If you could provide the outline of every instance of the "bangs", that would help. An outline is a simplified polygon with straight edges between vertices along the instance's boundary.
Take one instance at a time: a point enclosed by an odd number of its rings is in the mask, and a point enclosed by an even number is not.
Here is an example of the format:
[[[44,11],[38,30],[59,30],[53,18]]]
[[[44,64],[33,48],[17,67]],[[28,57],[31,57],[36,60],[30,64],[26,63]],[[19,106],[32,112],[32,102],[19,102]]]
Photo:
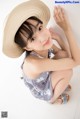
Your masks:
[[[39,19],[36,17],[33,16],[29,18],[22,24],[20,32],[28,39],[26,40],[30,40],[33,41],[32,36],[33,38],[33,36],[36,31],[37,27],[27,21],[28,20],[30,19],[36,21],[41,24],[43,24],[43,22]]]
[[[24,35],[22,36],[25,36],[27,39],[28,41],[30,39],[31,41],[34,33],[35,33],[36,29],[36,27],[30,23],[26,21],[25,21],[21,27],[20,29],[20,33]]]
[[[14,39],[15,43],[16,43],[21,47],[23,48],[24,47],[27,45],[27,41],[30,40],[31,42],[35,40],[32,38],[35,32],[36,32],[37,26],[34,25],[28,22],[29,19],[32,20],[36,21],[41,24],[43,24],[43,22],[37,18],[33,16],[29,18],[24,22],[23,23],[19,28],[15,35],[15,41]]]

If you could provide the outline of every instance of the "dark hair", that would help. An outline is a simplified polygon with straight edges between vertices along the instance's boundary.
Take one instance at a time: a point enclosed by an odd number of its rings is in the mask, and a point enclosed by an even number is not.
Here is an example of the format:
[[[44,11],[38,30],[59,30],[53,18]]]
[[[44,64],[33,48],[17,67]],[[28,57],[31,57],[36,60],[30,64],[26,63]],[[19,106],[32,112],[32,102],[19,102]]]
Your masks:
[[[29,18],[25,21],[23,23],[19,28],[15,35],[15,39],[14,42],[16,43],[22,48],[26,47],[27,43],[28,39],[29,40],[33,41],[34,39],[32,37],[36,29],[36,27],[27,21],[29,19],[37,21],[42,24],[43,22],[36,17],[34,16],[33,16]],[[29,55],[31,51],[26,51],[27,53],[27,55]]]

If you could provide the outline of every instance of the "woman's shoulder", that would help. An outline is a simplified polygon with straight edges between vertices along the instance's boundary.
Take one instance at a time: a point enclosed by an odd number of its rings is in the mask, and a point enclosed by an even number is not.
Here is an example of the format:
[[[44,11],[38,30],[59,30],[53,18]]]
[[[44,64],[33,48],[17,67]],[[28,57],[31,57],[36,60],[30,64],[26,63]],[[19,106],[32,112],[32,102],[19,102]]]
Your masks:
[[[29,68],[37,64],[35,63],[38,61],[38,57],[30,56],[29,56],[25,58],[24,61],[24,66],[22,67],[26,67]]]
[[[40,58],[35,56],[29,55],[31,56],[26,57],[24,61],[24,64],[30,65],[34,65],[36,63],[40,60]]]
[[[29,57],[25,58],[23,66],[23,70],[26,76],[27,76],[32,79],[36,78],[40,73],[39,73],[37,69],[38,65],[37,66],[39,58],[38,57],[28,56]]]

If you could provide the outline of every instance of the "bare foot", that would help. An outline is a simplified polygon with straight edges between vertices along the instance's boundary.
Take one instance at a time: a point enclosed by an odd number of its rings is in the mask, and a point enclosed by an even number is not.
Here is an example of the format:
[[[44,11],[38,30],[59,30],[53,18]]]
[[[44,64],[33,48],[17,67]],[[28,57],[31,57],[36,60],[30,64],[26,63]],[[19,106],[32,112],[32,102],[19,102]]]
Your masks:
[[[70,91],[71,91],[71,88],[72,90],[70,83],[65,90],[65,92]]]
[[[60,95],[56,101],[55,102],[55,103],[60,104],[64,104],[68,102],[70,98],[71,97],[67,94],[63,94],[61,95]]]
[[[49,102],[52,104],[56,103],[57,104],[65,104],[69,101],[70,97],[68,94],[64,93],[60,95],[56,100],[57,101],[52,102],[54,101]]]

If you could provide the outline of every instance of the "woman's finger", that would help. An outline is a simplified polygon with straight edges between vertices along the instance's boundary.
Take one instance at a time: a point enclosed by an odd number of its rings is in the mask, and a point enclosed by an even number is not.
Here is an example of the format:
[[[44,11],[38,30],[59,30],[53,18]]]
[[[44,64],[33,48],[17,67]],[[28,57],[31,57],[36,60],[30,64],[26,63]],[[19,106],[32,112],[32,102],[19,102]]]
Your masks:
[[[58,9],[57,5],[54,9],[54,18],[56,22],[60,22],[60,18],[58,13]]]
[[[62,11],[63,11],[61,7],[59,5],[58,7],[58,14],[61,21],[65,20],[64,19],[64,15]]]

